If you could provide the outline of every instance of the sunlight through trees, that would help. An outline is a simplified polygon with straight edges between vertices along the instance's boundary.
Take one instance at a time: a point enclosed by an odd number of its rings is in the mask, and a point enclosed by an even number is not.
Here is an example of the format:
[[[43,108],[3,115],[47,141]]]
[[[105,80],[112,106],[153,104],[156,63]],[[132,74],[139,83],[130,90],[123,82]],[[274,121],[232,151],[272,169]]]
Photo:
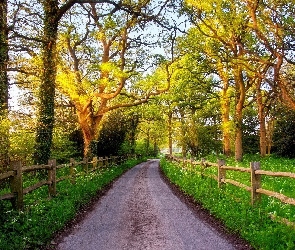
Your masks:
[[[203,155],[223,153],[227,156],[235,155],[236,160],[241,161],[245,153],[259,152],[263,156],[275,151],[278,147],[271,149],[275,139],[273,132],[285,123],[275,121],[285,119],[278,114],[283,107],[290,110],[295,110],[294,85],[294,5],[293,1],[227,1],[221,0],[199,1],[195,0],[179,1],[94,1],[80,0],[20,1],[9,0],[1,2],[0,25],[0,68],[0,123],[1,145],[0,150],[1,172],[8,166],[8,159],[21,159],[28,162],[45,163],[53,156],[57,156],[63,144],[70,150],[64,155],[71,156],[70,152],[81,157],[80,147],[84,148],[83,156],[93,156],[92,144],[98,140],[102,129],[111,128],[108,123],[112,116],[118,114],[126,120],[130,113],[136,116],[136,122],[124,132],[124,139],[112,142],[120,144],[116,149],[119,153],[146,147],[145,151],[154,153],[160,151],[167,153],[180,152],[185,156],[199,157]],[[21,92],[16,109],[8,108],[17,102],[8,98],[9,85],[16,85]]]

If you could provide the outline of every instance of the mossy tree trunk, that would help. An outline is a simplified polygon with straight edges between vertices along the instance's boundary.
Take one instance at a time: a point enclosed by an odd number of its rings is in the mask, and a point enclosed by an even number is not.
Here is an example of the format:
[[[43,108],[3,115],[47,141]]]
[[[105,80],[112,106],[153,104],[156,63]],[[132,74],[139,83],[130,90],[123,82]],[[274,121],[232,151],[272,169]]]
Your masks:
[[[43,69],[41,83],[39,89],[39,106],[38,121],[36,135],[35,145],[34,160],[36,164],[42,164],[46,163],[50,157],[50,153],[52,142],[52,138],[54,123],[54,103],[55,91],[56,69],[56,44],[58,28],[58,20],[56,16],[58,12],[58,0],[49,0],[43,1],[44,17],[44,21],[43,25],[44,33],[42,49],[42,55]]]
[[[8,111],[8,78],[7,74],[8,54],[8,40],[7,17],[7,0],[1,0],[0,3],[0,173],[8,168],[9,158],[8,151],[9,153],[9,140]]]

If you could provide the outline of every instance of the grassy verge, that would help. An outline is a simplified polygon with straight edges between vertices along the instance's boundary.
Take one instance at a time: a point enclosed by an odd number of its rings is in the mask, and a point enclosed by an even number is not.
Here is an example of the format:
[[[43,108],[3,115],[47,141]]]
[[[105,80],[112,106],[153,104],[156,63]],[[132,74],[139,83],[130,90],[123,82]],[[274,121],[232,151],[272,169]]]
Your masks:
[[[217,182],[211,178],[203,177],[195,173],[193,169],[185,169],[178,165],[165,161],[167,160],[161,159],[161,167],[166,176],[181,189],[200,203],[212,213],[216,217],[222,220],[227,227],[231,230],[238,233],[251,244],[254,248],[266,250],[275,249],[295,249],[295,229],[280,223],[271,220],[269,215],[279,215],[291,221],[295,221],[295,210],[294,206],[283,204],[270,197],[263,196],[261,204],[253,208],[250,204],[250,193],[231,185],[227,185],[220,190],[217,186]],[[285,180],[278,181],[274,184],[272,179],[265,179],[264,182],[265,187],[272,187],[274,189],[284,189],[288,194],[292,189],[294,194],[294,182],[288,181],[288,186]],[[262,163],[263,169],[269,169],[275,171],[286,171],[286,167],[282,166],[281,162],[275,159],[269,158],[264,160],[269,162]],[[241,180],[246,183],[250,180],[242,172],[240,177],[235,172],[235,180]],[[288,167],[290,172],[290,162],[284,162]],[[245,159],[244,166],[250,166]],[[274,167],[275,162],[278,162],[280,166]],[[233,162],[229,162],[228,165],[237,165]],[[216,171],[209,168],[207,171]],[[213,163],[215,160],[210,159]],[[256,161],[260,159],[253,159]]]
[[[11,209],[10,201],[0,202],[0,250],[21,249],[38,249],[47,244],[56,232],[64,227],[67,222],[74,218],[79,209],[86,204],[101,190],[108,184],[121,175],[127,170],[143,160],[130,160],[125,163],[117,167],[113,167],[105,168],[87,175],[81,176],[76,180],[76,184],[72,185],[69,181],[63,181],[57,184],[57,196],[51,199],[47,198],[47,187],[41,188],[25,196],[25,207],[24,211],[20,212]]]

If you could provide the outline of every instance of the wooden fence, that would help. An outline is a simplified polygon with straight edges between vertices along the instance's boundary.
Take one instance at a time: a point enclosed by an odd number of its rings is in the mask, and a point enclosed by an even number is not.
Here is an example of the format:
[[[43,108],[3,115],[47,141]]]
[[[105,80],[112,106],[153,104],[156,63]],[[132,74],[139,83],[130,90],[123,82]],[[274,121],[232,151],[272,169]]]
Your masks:
[[[45,185],[49,186],[48,187],[48,193],[49,197],[56,196],[56,184],[61,181],[68,179],[70,179],[71,183],[75,184],[76,177],[82,174],[87,174],[96,170],[103,167],[122,163],[127,159],[137,157],[132,155],[123,156],[99,157],[100,158],[95,157],[90,161],[86,158],[79,162],[77,162],[73,159],[71,159],[69,164],[56,165],[56,160],[49,160],[48,164],[46,165],[22,166],[22,163],[19,161],[11,162],[11,171],[5,172],[7,173],[0,174],[0,183],[9,180],[10,186],[10,192],[2,195],[0,195],[0,200],[11,200],[14,207],[20,210],[23,209],[24,203],[24,195],[25,195]],[[35,184],[31,186],[24,188],[23,185],[23,174],[34,171],[40,171],[40,169],[48,173],[43,175],[48,177],[46,180],[42,180]],[[57,178],[57,169],[64,169],[69,167],[69,174],[61,177]],[[81,171],[78,175],[75,170],[78,165],[82,166],[84,171]]]
[[[280,193],[268,190],[262,188],[262,184],[261,177],[263,175],[275,177],[282,177],[295,178],[295,173],[287,172],[279,172],[265,171],[260,169],[260,162],[251,162],[249,168],[226,166],[225,162],[224,160],[220,160],[216,163],[207,162],[203,159],[199,162],[176,157],[171,155],[165,155],[168,160],[174,161],[188,165],[192,166],[197,165],[201,165],[201,171],[199,172],[202,176],[206,176],[215,179],[218,183],[218,187],[220,188],[227,183],[228,183],[243,189],[251,193],[251,204],[253,205],[261,200],[261,194],[277,198],[284,203],[288,204],[295,205],[295,199],[284,195]],[[245,172],[250,174],[251,185],[249,186],[232,179],[228,179],[226,175],[227,171],[232,171]],[[214,167],[218,169],[218,173],[216,177],[216,175],[212,175],[205,174],[204,170],[208,167]]]

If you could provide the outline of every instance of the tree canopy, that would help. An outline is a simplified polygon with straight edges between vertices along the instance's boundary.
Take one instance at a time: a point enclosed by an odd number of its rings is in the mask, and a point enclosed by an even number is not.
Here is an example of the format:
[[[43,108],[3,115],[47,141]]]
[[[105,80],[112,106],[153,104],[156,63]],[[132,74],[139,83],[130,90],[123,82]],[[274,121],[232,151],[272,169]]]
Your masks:
[[[20,158],[38,163],[46,163],[51,156],[69,157],[77,144],[84,147],[84,157],[95,154],[133,152],[141,147],[147,152],[155,153],[160,148],[164,152],[172,153],[180,150],[184,156],[190,155],[195,157],[212,153],[223,153],[228,156],[234,153],[237,160],[243,160],[243,153],[259,151],[262,157],[271,152],[274,131],[276,136],[285,119],[276,111],[282,107],[291,110],[295,110],[294,85],[294,1],[236,1],[214,0],[206,1],[192,0],[180,1],[80,0],[21,1],[7,0],[0,3],[0,136],[1,142],[0,161],[3,166],[8,164],[7,159]],[[13,95],[12,84],[23,93],[19,101],[9,99]],[[104,148],[111,137],[117,146],[98,153],[98,148]],[[16,146],[25,134],[28,143],[17,150]],[[63,144],[70,149],[66,155],[57,154]],[[118,130],[118,135],[112,134],[113,130]],[[93,150],[93,144],[100,146]],[[78,139],[82,135],[83,143]]]

